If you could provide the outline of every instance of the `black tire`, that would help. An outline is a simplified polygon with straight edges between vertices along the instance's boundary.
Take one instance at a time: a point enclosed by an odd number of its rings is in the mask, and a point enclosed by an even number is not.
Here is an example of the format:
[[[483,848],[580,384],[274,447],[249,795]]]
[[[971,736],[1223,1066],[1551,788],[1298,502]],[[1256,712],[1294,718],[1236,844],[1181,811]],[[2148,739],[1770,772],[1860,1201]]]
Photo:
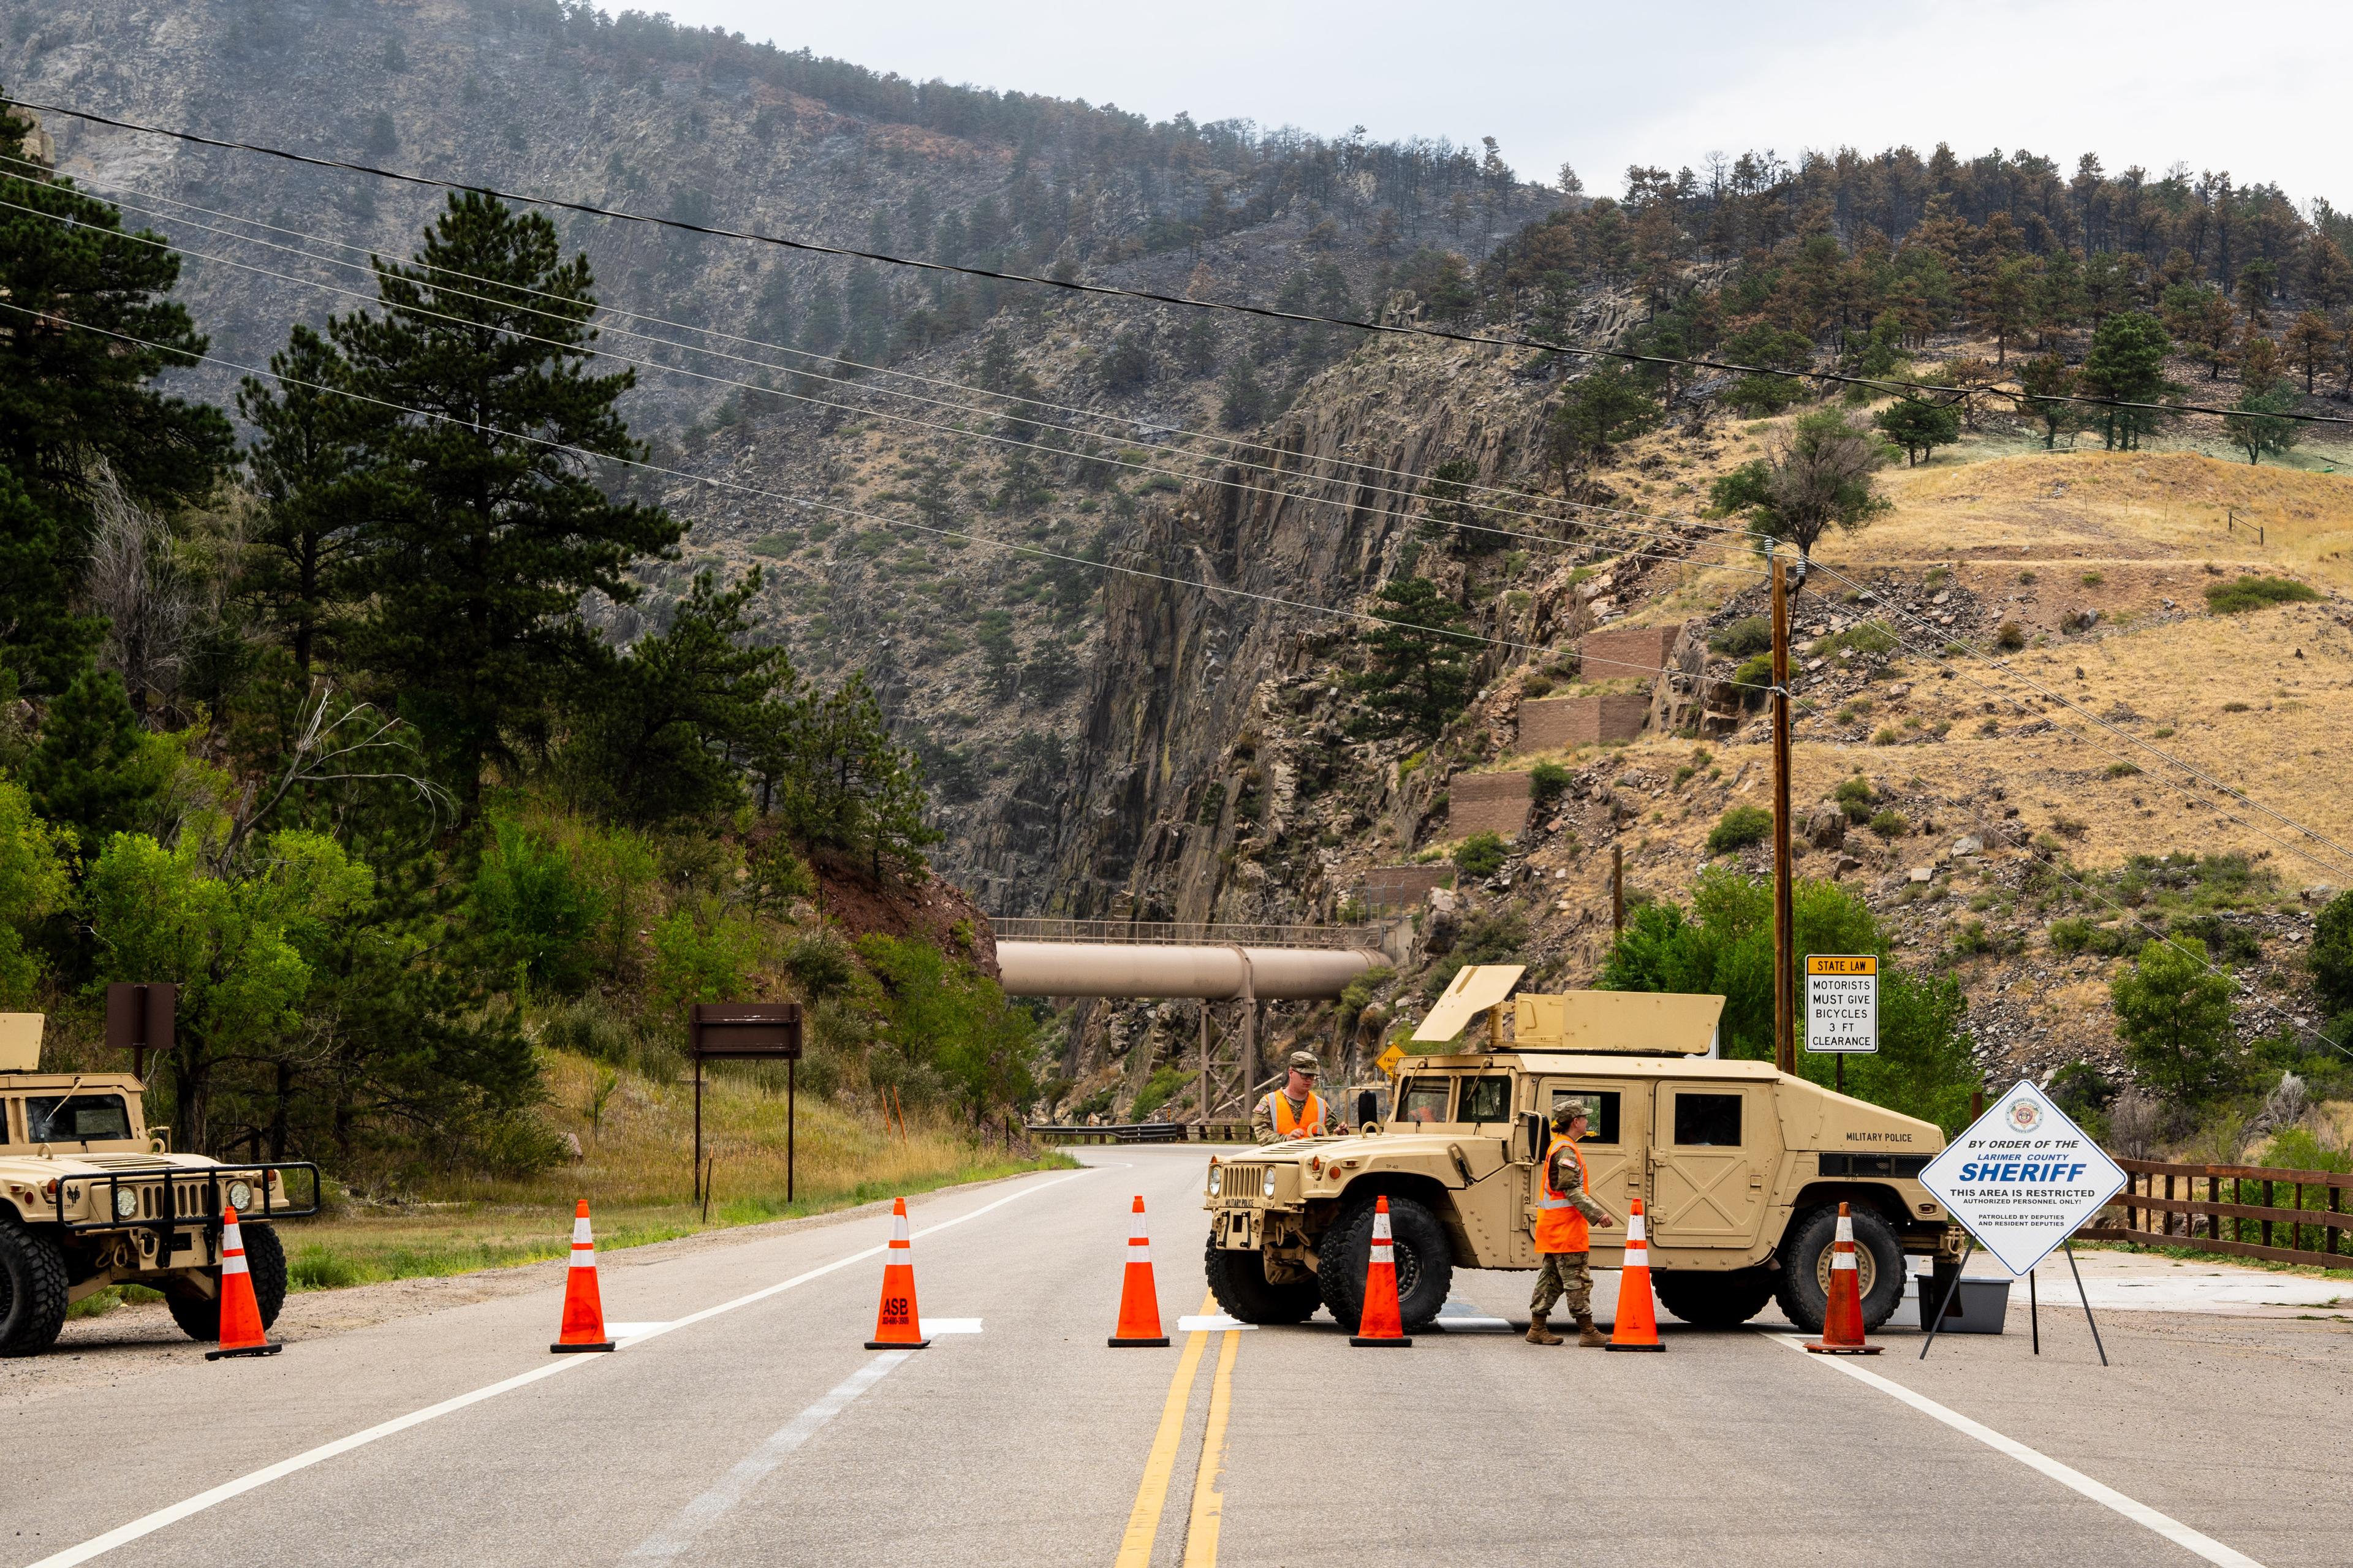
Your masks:
[[[282,1245],[272,1226],[242,1224],[240,1228],[248,1271],[264,1331],[273,1325],[282,1307],[288,1290],[288,1266]],[[204,1296],[192,1289],[175,1289],[166,1286],[166,1304],[175,1322],[191,1339],[210,1342],[219,1339],[219,1307],[217,1295]],[[216,1268],[206,1271],[217,1291],[220,1273]]]
[[[1208,1288],[1226,1314],[1241,1321],[1258,1324],[1286,1324],[1305,1321],[1322,1302],[1313,1278],[1284,1283],[1271,1283],[1265,1277],[1261,1252],[1221,1248],[1212,1234],[1205,1252],[1205,1273]]]
[[[0,1357],[27,1357],[44,1352],[55,1342],[64,1321],[68,1304],[68,1280],[64,1257],[54,1239],[11,1219],[0,1221]]]
[[[1754,1318],[1774,1296],[1773,1272],[1760,1266],[1729,1272],[1658,1271],[1652,1276],[1659,1300],[1674,1317],[1692,1326],[1711,1329],[1736,1329]]]
[[[1835,1206],[1822,1206],[1799,1217],[1786,1235],[1780,1257],[1782,1268],[1776,1275],[1775,1298],[1784,1314],[1804,1332],[1820,1333],[1826,1316],[1829,1261],[1835,1237],[1837,1218]],[[1904,1253],[1892,1227],[1876,1211],[1865,1208],[1852,1214],[1865,1331],[1877,1331],[1894,1315],[1905,1289]]]
[[[1451,1246],[1442,1225],[1427,1207],[1410,1199],[1392,1198],[1389,1206],[1400,1315],[1407,1333],[1421,1331],[1434,1321],[1449,1296],[1452,1268]],[[1373,1201],[1361,1201],[1346,1208],[1320,1241],[1318,1283],[1324,1302],[1336,1321],[1353,1335],[1362,1313],[1375,1209]]]

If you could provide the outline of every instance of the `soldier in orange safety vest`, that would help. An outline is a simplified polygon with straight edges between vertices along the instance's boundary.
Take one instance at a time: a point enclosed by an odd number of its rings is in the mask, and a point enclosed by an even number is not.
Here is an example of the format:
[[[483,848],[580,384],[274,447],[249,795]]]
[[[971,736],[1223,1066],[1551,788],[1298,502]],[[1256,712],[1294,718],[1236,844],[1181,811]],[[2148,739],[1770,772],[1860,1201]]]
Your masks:
[[[1567,1100],[1556,1106],[1552,1118],[1553,1135],[1539,1170],[1535,1245],[1543,1261],[1531,1302],[1532,1319],[1526,1340],[1533,1344],[1557,1345],[1565,1342],[1546,1325],[1549,1310],[1564,1298],[1579,1331],[1578,1345],[1585,1348],[1606,1347],[1609,1342],[1593,1322],[1590,1310],[1589,1225],[1612,1226],[1614,1216],[1587,1194],[1587,1170],[1577,1142],[1588,1130],[1588,1111],[1582,1100]]]
[[[1332,1116],[1314,1087],[1321,1068],[1313,1052],[1301,1050],[1291,1053],[1286,1083],[1282,1089],[1270,1091],[1255,1108],[1252,1119],[1253,1139],[1260,1144],[1335,1133],[1345,1130]]]

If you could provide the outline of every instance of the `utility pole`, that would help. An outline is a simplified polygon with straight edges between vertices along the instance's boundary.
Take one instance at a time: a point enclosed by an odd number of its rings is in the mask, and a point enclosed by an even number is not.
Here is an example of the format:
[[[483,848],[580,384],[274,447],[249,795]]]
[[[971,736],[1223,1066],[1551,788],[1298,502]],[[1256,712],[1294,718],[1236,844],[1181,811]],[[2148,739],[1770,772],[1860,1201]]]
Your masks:
[[[1798,1070],[1794,1028],[1794,945],[1790,801],[1790,715],[1788,693],[1788,589],[1784,554],[1777,550],[1771,555],[1772,682],[1771,707],[1773,771],[1775,1011],[1775,1059],[1778,1070],[1794,1076]]]
[[[1624,924],[1625,901],[1623,881],[1623,840],[1613,843],[1613,867],[1611,878],[1613,917],[1613,935],[1622,934]]]

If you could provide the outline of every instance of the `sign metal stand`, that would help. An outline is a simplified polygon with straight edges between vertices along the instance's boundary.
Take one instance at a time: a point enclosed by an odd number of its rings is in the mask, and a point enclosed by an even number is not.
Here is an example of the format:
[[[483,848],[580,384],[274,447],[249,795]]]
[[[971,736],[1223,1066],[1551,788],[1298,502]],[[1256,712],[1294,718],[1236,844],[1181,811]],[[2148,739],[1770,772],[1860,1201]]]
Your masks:
[[[690,1052],[694,1063],[694,1196],[707,1201],[702,1126],[703,1064],[706,1059],[783,1059],[787,1063],[787,1203],[794,1201],[797,1118],[797,1066],[803,1054],[803,1012],[800,1003],[767,1004],[696,1004],[690,1016]]]

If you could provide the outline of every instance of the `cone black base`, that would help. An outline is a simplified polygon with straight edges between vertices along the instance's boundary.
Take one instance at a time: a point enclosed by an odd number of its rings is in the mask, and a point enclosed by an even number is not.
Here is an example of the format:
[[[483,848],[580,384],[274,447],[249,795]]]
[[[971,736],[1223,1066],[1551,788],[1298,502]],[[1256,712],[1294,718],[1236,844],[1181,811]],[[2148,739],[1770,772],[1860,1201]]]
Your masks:
[[[550,1348],[553,1353],[596,1352],[616,1351],[617,1345],[612,1342],[602,1342],[553,1343]]]
[[[872,1341],[865,1342],[864,1348],[871,1351],[906,1350],[928,1349],[932,1342],[928,1339],[910,1342],[889,1342]]]
[[[1636,1344],[1619,1344],[1613,1342],[1603,1348],[1615,1352],[1662,1352],[1666,1348],[1663,1343]]]
[[[1167,1347],[1171,1342],[1167,1337],[1151,1338],[1124,1338],[1113,1336],[1108,1339],[1107,1343],[1110,1348]]]
[[[216,1349],[205,1352],[205,1359],[211,1361],[227,1358],[269,1356],[280,1352],[285,1348],[281,1342],[270,1342],[259,1345],[227,1349]]]
[[[1883,1347],[1876,1345],[1835,1346],[1811,1342],[1808,1342],[1801,1347],[1811,1353],[1855,1355],[1880,1354]]]
[[[1410,1348],[1413,1342],[1410,1337],[1390,1338],[1387,1337],[1370,1338],[1352,1335],[1349,1342],[1353,1347],[1366,1348]]]

